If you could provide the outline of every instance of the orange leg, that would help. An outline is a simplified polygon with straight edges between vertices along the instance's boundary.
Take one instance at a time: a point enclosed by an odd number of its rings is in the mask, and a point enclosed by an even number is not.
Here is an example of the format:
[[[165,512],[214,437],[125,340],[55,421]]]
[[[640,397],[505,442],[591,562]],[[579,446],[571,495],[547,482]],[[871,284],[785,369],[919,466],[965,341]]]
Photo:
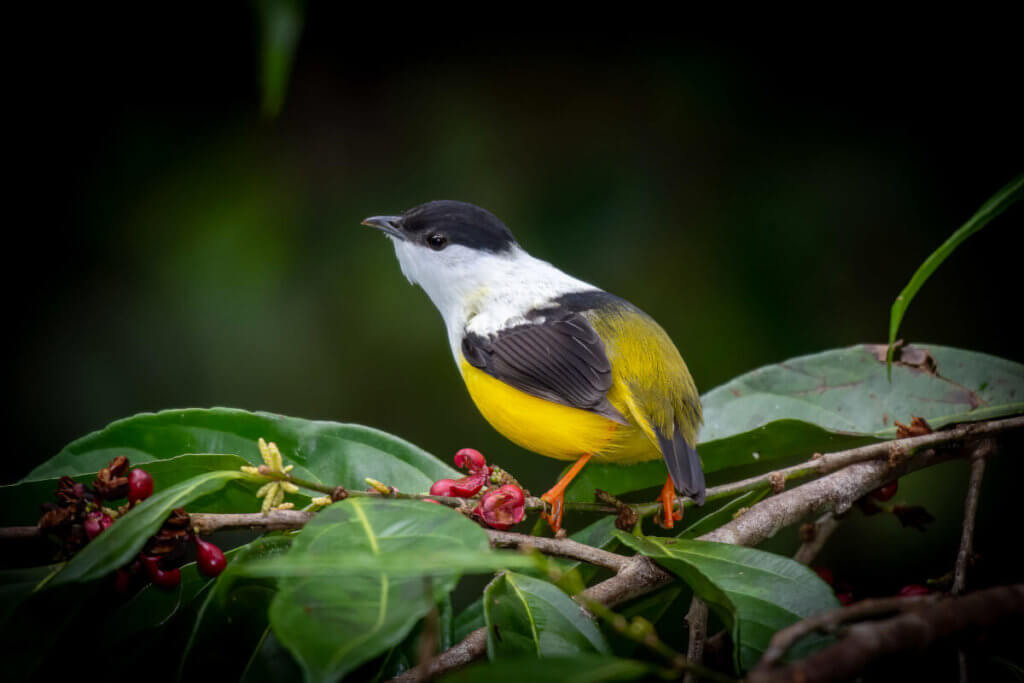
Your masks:
[[[675,508],[677,499],[673,482],[670,475],[666,480],[660,495],[660,499],[663,507],[663,514],[661,524],[664,528],[671,529],[674,525],[674,521],[682,520],[682,506],[677,511]]]
[[[552,514],[543,513],[543,518],[547,520],[553,531],[557,533],[561,528],[561,522],[563,511],[564,491],[591,458],[591,453],[579,458],[560,481],[540,498],[552,507]]]

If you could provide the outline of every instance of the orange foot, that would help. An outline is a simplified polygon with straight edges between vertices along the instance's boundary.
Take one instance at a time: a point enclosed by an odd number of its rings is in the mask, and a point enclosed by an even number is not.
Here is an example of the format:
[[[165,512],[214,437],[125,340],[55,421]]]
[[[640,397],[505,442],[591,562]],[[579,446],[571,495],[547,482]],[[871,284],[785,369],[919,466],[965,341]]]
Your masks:
[[[564,491],[592,456],[588,454],[581,457],[559,481],[555,486],[540,497],[544,502],[551,506],[551,513],[545,512],[541,515],[549,524],[552,530],[556,533],[561,529],[561,523],[564,505]]]
[[[682,519],[683,516],[681,504],[677,510],[676,507],[677,499],[673,482],[670,476],[668,476],[659,497],[662,504],[663,510],[661,519],[656,521],[663,527],[669,529],[674,528],[674,522]]]

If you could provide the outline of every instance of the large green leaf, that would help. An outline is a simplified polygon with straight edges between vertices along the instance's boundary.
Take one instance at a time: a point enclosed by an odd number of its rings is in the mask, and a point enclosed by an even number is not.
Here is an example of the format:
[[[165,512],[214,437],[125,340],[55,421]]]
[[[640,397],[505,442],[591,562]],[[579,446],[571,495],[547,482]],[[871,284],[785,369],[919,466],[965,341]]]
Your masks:
[[[617,614],[628,620],[639,618],[645,620],[655,626],[676,603],[683,590],[680,584],[672,584],[630,602],[625,606],[617,609]],[[634,639],[628,637],[617,631],[603,619],[600,625],[601,629],[606,635],[614,653],[618,656],[625,657],[634,656],[638,650],[643,653],[643,646]],[[680,616],[685,613],[685,607],[679,606],[674,613]],[[687,592],[686,600],[691,596]]]
[[[0,571],[0,623],[6,622],[21,603],[32,595],[39,583],[56,574],[61,568],[60,564],[34,567],[9,569]]]
[[[743,670],[751,669],[757,662],[775,632],[795,622],[824,610],[840,606],[831,589],[811,570],[789,558],[758,550],[733,545],[681,539],[650,537],[641,538],[621,532],[616,532],[621,541],[638,552],[650,557],[683,580],[716,611],[730,629],[735,648],[734,653],[736,665]],[[798,656],[819,645],[821,640],[812,639],[801,644],[802,649],[796,650],[793,656]]]
[[[39,505],[44,502],[55,501],[54,493],[58,486],[58,477],[0,486],[0,525],[27,525],[36,523],[40,516]],[[223,470],[236,470],[250,463],[239,456],[214,454],[190,454],[146,463],[143,468],[153,476],[155,489],[159,491],[202,473]],[[190,512],[220,513],[246,511],[259,506],[248,487],[236,484],[229,484],[216,495],[206,497],[197,501],[190,508]],[[96,477],[96,471],[74,476],[77,481],[88,484]]]
[[[552,657],[541,659],[519,659],[477,664],[447,675],[441,679],[442,683],[521,683],[535,681],[558,681],[562,683],[608,683],[641,680],[659,680],[655,675],[656,669],[649,664],[639,661],[592,654],[586,654],[568,657]]]
[[[896,298],[891,308],[887,362],[890,371],[893,357],[894,345],[903,316],[917,292],[940,265],[960,244],[1024,196],[1024,173],[1016,177],[994,195],[962,226],[957,230],[919,266],[909,282]]]
[[[487,653],[492,660],[525,657],[564,656],[590,652],[610,653],[608,644],[594,622],[584,614],[579,605],[551,583],[521,574],[506,572],[489,584],[484,595],[484,610],[487,629]]]
[[[279,579],[280,590],[270,607],[270,620],[277,638],[293,653],[303,668],[306,681],[334,681],[363,663],[383,653],[403,639],[416,623],[454,587],[458,577],[456,568],[432,571],[429,577],[404,571],[398,576],[366,569],[368,561],[352,560],[360,571],[309,576],[289,576]],[[286,557],[300,564],[341,555],[386,561],[389,555],[414,557],[417,551],[427,555],[440,547],[483,552],[489,548],[488,536],[480,527],[450,508],[415,501],[351,498],[322,510],[295,538],[293,549]]]
[[[239,680],[250,666],[253,659],[268,658],[264,663],[269,664],[270,647],[265,644],[269,624],[268,608],[277,591],[276,580],[250,578],[242,571],[249,563],[261,561],[287,553],[294,539],[288,536],[268,536],[257,539],[235,551],[227,568],[218,578],[202,602],[181,658],[179,680],[204,680],[214,678],[226,680]],[[277,658],[290,659],[288,653],[278,653]],[[267,650],[260,655],[266,645]]]
[[[705,419],[699,450],[707,474],[734,467],[851,448],[896,436],[895,421],[909,422],[911,416],[925,417],[935,428],[950,424],[986,419],[1024,412],[1024,365],[985,354],[933,345],[918,345],[904,357],[926,362],[896,364],[891,383],[887,380],[883,345],[861,345],[804,356],[754,370],[708,392],[702,399]],[[618,494],[662,485],[667,473],[661,460],[632,466],[588,464],[565,493],[567,501],[592,501],[595,488]]]
[[[61,452],[32,471],[24,481],[95,472],[117,455],[125,455],[136,465],[189,453],[231,453],[241,456],[252,464],[262,464],[256,441],[261,437],[277,443],[287,464],[295,464],[295,476],[334,486],[364,489],[366,477],[372,477],[407,492],[426,492],[436,479],[459,477],[459,473],[422,449],[391,435],[365,426],[299,419],[267,413],[257,413],[225,408],[175,410],[141,414],[115,422],[66,446]]]
[[[242,479],[247,476],[238,471],[218,471],[199,475],[156,493],[135,507],[79,551],[47,585],[52,587],[72,582],[83,582],[99,578],[130,562],[138,553],[149,538],[160,528],[172,509],[183,506],[203,496],[217,491],[230,481]]]
[[[147,584],[138,591],[107,620],[104,636],[109,642],[122,642],[133,634],[163,626],[176,616],[181,606],[190,603],[215,581],[200,572],[194,561],[181,567],[181,582],[177,587],[170,589],[159,587],[151,583]],[[245,545],[224,552],[230,566],[240,554],[248,550],[249,546]]]

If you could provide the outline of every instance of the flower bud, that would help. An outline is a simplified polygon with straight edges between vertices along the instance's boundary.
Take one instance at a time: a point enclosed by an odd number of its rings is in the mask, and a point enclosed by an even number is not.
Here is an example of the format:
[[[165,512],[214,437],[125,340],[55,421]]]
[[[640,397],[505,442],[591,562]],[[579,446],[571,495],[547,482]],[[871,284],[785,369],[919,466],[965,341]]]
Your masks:
[[[505,529],[522,521],[525,515],[525,495],[520,487],[510,484],[487,492],[473,511],[473,515],[477,517],[490,527],[501,530]]]
[[[451,492],[452,485],[453,485],[457,482],[452,479],[440,479],[432,485],[429,491],[430,495],[445,496],[454,496]]]
[[[489,471],[484,456],[477,450],[470,448],[463,448],[458,451],[454,457],[455,466],[461,469],[466,469],[471,473],[476,473],[485,470]]]
[[[475,496],[487,482],[487,474],[483,472],[478,472],[452,482],[449,495],[456,497],[461,497],[465,498]]]
[[[197,566],[201,573],[210,577],[216,577],[226,568],[226,558],[220,548],[209,542],[202,540],[197,536],[193,536],[197,546]]]
[[[129,472],[128,476],[129,486],[128,498],[133,504],[146,499],[153,493],[154,487],[154,482],[152,477],[147,471],[137,468]]]

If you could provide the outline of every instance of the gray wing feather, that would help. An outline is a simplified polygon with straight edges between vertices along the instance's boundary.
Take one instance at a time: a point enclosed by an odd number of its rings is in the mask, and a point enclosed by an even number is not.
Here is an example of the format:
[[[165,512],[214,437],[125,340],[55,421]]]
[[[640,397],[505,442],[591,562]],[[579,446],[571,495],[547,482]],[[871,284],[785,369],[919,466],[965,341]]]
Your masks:
[[[612,383],[611,364],[606,354],[603,342],[587,320],[577,313],[568,313],[533,323],[527,323],[506,329],[489,338],[470,333],[463,337],[462,350],[467,362],[496,378],[525,392],[543,399],[597,413],[622,424],[628,424],[627,420],[606,398]]]

